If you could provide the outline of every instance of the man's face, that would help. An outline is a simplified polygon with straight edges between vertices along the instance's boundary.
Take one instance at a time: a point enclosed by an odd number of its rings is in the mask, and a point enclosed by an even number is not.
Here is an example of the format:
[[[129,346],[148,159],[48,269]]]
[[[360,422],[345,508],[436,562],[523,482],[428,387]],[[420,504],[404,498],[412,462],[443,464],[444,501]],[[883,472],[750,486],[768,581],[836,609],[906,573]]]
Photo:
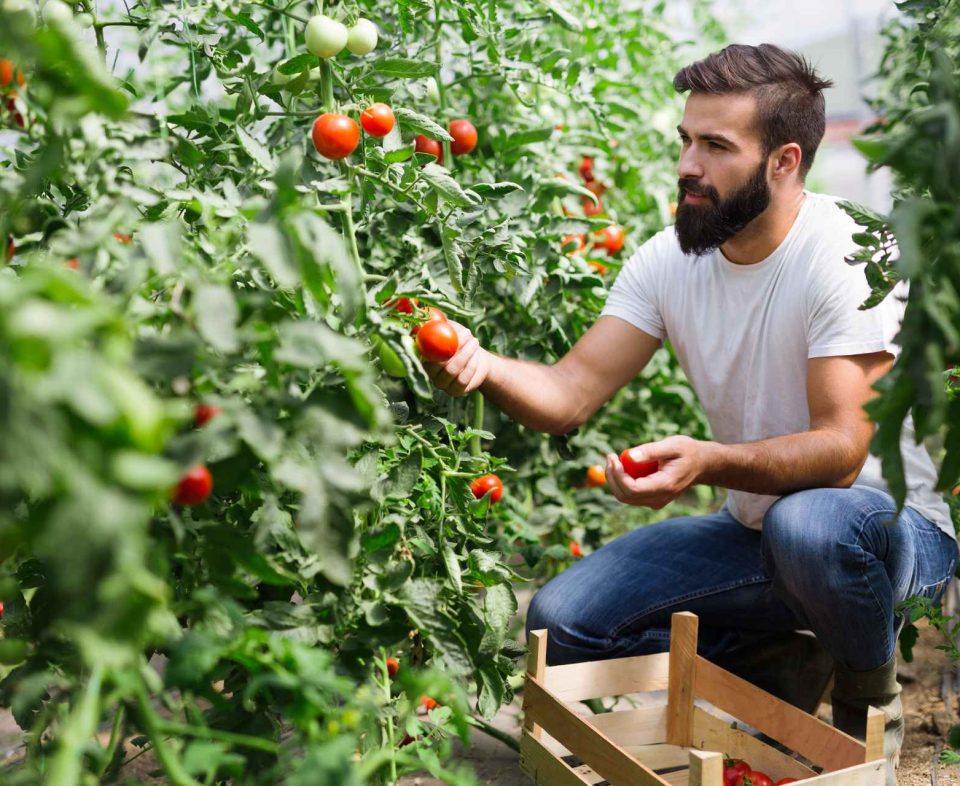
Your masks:
[[[717,248],[738,233],[766,209],[771,198],[766,173],[767,164],[755,126],[755,100],[747,94],[717,95],[694,93],[689,96],[679,130],[682,146],[678,167],[678,204],[675,229],[682,251],[700,255]]]

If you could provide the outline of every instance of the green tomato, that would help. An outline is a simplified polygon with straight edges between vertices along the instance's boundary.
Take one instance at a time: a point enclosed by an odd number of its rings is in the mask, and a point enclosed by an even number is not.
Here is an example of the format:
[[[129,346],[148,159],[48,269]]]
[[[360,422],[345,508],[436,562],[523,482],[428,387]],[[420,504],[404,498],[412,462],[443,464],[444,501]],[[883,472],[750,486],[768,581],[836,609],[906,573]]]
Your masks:
[[[375,24],[369,20],[361,17],[354,26],[349,29],[348,33],[348,37],[346,45],[350,52],[356,55],[365,55],[370,53],[376,48],[378,41],[378,30]]]
[[[313,54],[322,58],[332,58],[341,51],[347,43],[348,37],[347,28],[341,23],[324,15],[315,15],[308,22],[305,32],[305,39],[308,50]]]
[[[433,77],[428,77],[426,81],[426,95],[430,100],[436,104],[440,104],[440,99],[439,88],[436,79]]]
[[[49,0],[42,8],[41,13],[43,18],[48,24],[59,25],[63,25],[73,18],[73,14],[68,6],[59,0]]]
[[[94,18],[92,14],[88,13],[82,13],[77,15],[75,19],[79,27],[86,29],[93,27],[94,23]]]
[[[406,377],[407,371],[402,360],[398,354],[387,342],[380,340],[378,353],[380,362],[384,372],[393,377],[402,378]]]

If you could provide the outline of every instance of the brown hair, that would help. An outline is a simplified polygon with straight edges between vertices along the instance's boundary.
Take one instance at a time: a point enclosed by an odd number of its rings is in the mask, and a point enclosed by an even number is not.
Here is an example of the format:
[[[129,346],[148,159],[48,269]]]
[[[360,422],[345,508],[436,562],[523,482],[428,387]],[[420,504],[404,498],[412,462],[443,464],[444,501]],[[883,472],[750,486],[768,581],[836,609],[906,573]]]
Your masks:
[[[683,68],[675,75],[673,85],[679,93],[690,91],[711,94],[749,92],[755,97],[757,106],[757,124],[764,156],[768,155],[778,146],[795,141],[801,148],[800,176],[802,181],[813,163],[816,152],[825,132],[825,102],[822,91],[833,85],[832,81],[820,78],[807,60],[797,53],[784,50],[772,44],[753,46],[733,44]]]

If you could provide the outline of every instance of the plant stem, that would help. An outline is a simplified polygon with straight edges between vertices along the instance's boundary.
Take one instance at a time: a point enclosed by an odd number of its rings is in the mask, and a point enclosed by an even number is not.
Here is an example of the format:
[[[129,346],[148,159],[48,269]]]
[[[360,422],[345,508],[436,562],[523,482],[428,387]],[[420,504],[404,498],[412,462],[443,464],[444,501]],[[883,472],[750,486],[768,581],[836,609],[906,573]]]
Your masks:
[[[105,63],[106,61],[106,46],[104,37],[102,31],[102,25],[97,25],[95,22],[94,27],[98,48],[100,51]],[[85,12],[93,15],[91,0],[81,0]]]
[[[469,715],[465,717],[469,723],[483,732],[506,745],[513,750],[519,752],[520,748],[519,743],[514,736],[495,727],[481,719]]]
[[[44,782],[49,786],[74,786],[81,782],[83,758],[82,749],[96,733],[100,712],[100,693],[104,672],[103,665],[96,665],[93,670],[78,702],[61,727],[56,751]]]
[[[395,750],[396,750],[392,715],[387,714],[385,719],[386,735],[387,738],[385,747],[390,751],[390,756],[389,760],[390,768],[391,784],[396,784],[397,778],[397,768]],[[381,673],[382,683],[386,705],[388,709],[392,701],[389,671],[386,664],[387,656],[384,648],[380,646],[380,661],[377,666]]]
[[[446,120],[446,109],[445,92],[442,82],[441,74],[442,66],[442,33],[439,0],[434,0],[434,27],[436,78],[439,100],[439,116],[442,122]],[[453,162],[449,139],[442,140],[444,162],[453,169]]]
[[[483,397],[479,390],[475,390],[471,395],[471,399],[473,406],[473,417],[472,428],[477,431],[482,430],[484,419],[484,406],[485,402]],[[472,456],[479,457],[482,453],[482,449],[480,435],[476,434],[470,437],[470,450]]]
[[[203,786],[185,771],[179,759],[166,745],[160,726],[161,720],[156,714],[150,702],[145,684],[141,676],[141,681],[136,690],[136,700],[144,729],[153,746],[157,759],[167,775],[169,782],[175,786]]]
[[[157,727],[165,734],[216,740],[231,744],[255,749],[278,755],[282,750],[282,745],[267,739],[207,727],[184,724],[165,720],[160,720]]]
[[[119,744],[121,730],[125,716],[125,708],[121,705],[117,710],[115,714],[111,732],[111,736],[105,753],[107,753],[103,767],[98,774],[102,777],[104,773],[109,766],[114,757],[117,745]]]

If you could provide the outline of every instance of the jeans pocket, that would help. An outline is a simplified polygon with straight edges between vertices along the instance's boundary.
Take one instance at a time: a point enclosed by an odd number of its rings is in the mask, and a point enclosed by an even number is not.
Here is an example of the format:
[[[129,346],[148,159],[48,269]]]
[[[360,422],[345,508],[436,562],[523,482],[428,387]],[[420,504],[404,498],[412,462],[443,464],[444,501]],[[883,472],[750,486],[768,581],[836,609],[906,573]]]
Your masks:
[[[944,595],[946,587],[952,577],[952,573],[939,582],[921,587],[917,594],[922,597],[929,598],[934,604],[938,604]]]

